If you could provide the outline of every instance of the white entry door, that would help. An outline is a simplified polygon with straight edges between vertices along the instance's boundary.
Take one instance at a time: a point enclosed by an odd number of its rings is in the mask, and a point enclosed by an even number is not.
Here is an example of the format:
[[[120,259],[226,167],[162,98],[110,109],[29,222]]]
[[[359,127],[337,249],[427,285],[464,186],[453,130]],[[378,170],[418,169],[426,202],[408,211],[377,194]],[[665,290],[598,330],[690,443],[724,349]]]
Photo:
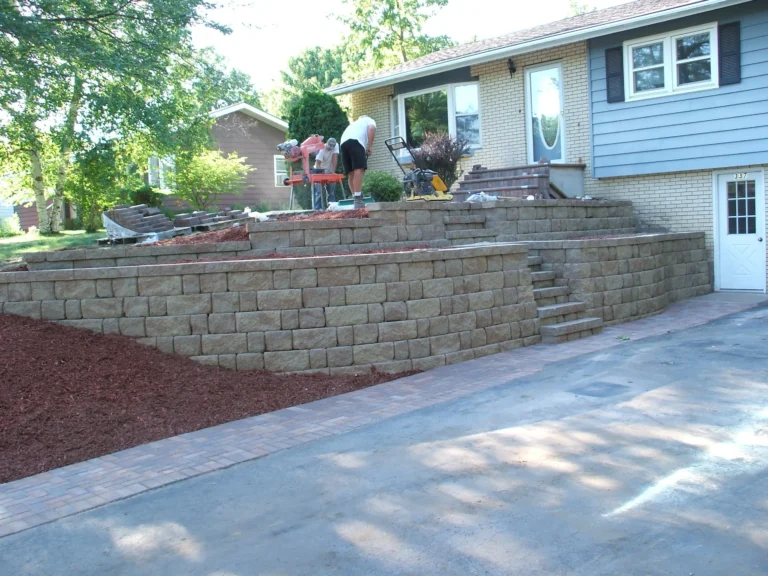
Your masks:
[[[766,264],[764,182],[763,171],[719,175],[717,185],[718,208],[719,280],[719,288],[725,290],[740,290],[765,291],[766,273]]]
[[[558,62],[548,65],[526,68],[526,108],[527,116],[526,129],[529,163],[537,163],[543,159],[553,163],[564,163],[566,159],[565,138],[565,128],[563,120],[564,99],[562,67]]]

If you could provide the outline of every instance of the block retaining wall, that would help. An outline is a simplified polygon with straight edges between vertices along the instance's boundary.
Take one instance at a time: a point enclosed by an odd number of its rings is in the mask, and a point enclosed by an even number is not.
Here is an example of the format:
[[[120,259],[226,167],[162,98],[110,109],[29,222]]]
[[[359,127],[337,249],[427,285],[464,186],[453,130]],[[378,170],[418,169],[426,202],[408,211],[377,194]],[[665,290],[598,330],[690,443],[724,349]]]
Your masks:
[[[2,312],[45,319],[98,332],[127,335],[166,352],[188,356],[199,362],[239,370],[264,369],[279,372],[318,371],[329,373],[365,372],[373,366],[386,371],[422,370],[540,342],[538,322],[525,244],[500,244],[482,246],[381,254],[178,264],[5,273],[0,274],[0,300]]]
[[[585,302],[588,316],[600,317],[608,325],[635,320],[660,312],[668,305],[676,301],[706,294],[712,291],[712,272],[705,245],[705,233],[694,233],[644,235],[623,238],[563,241],[527,242],[531,255],[540,255],[543,261],[542,269],[554,271],[557,284],[569,286],[571,300]]]

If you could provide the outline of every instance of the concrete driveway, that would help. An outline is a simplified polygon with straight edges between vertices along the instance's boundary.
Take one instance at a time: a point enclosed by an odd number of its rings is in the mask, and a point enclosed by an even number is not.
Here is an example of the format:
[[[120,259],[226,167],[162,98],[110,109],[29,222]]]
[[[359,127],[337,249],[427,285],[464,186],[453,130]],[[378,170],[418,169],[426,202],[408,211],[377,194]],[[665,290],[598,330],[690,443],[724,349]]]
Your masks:
[[[477,394],[166,487],[0,539],[0,574],[5,575],[340,575],[510,574],[521,575],[768,575],[768,308],[758,308],[700,327],[624,345],[548,366],[540,373]]]

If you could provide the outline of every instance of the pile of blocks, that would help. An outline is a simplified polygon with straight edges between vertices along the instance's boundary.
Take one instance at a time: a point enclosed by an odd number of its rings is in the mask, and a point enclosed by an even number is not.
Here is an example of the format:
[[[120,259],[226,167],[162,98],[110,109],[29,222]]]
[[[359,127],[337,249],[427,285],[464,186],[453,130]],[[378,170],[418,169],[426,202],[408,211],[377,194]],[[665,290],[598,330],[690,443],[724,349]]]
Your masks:
[[[237,220],[246,217],[242,210],[234,210],[227,208],[219,212],[215,212],[195,211],[191,213],[178,214],[175,218],[174,223],[176,227],[187,227],[206,226],[223,222]]]
[[[157,208],[151,208],[144,204],[134,206],[118,205],[113,209],[106,212],[106,216],[121,226],[139,234],[149,234],[169,231],[174,229],[174,223]]]

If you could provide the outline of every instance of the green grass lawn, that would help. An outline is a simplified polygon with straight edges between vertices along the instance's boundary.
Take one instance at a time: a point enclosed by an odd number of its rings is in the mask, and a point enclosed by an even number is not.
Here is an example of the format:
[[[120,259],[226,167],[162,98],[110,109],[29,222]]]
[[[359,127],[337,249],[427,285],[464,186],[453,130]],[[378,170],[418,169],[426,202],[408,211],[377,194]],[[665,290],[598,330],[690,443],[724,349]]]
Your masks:
[[[36,234],[28,234],[0,239],[0,264],[19,261],[23,252],[30,252],[51,251],[66,248],[85,246],[96,247],[96,240],[105,236],[104,231],[88,234],[83,231],[63,231],[57,235],[43,236]]]

